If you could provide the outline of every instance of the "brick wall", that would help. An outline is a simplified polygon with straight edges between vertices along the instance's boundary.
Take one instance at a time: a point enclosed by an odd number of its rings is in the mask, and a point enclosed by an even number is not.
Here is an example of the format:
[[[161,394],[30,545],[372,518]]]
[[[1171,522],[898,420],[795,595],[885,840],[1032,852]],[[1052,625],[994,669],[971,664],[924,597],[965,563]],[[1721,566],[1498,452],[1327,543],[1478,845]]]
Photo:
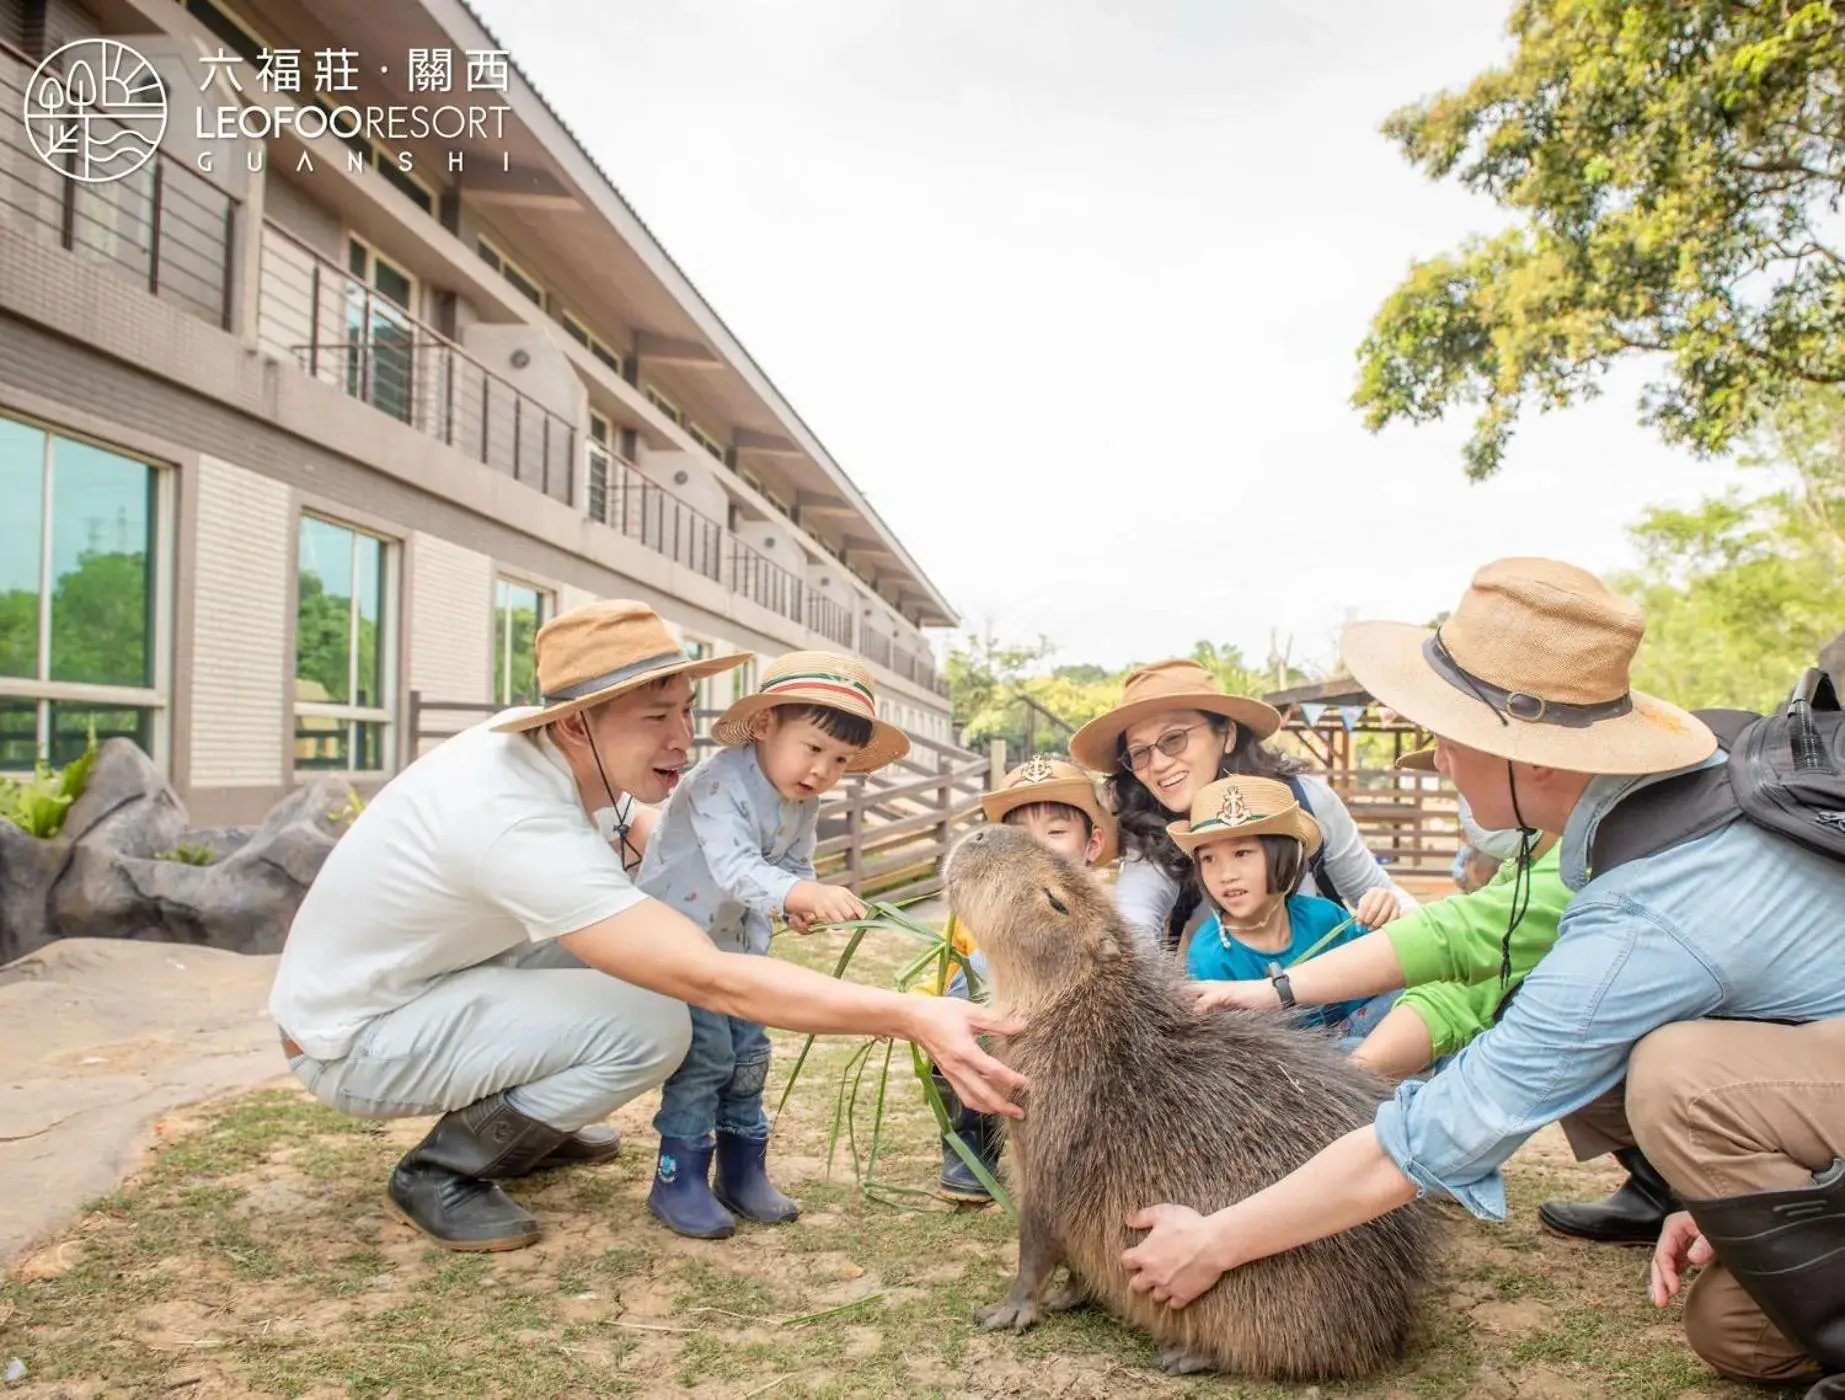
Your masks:
[[[187,664],[192,686],[191,742],[188,786],[275,788],[282,783],[290,667],[283,640],[289,629],[292,512],[289,490],[279,483],[213,457],[203,457],[197,470],[197,526],[192,597],[180,603],[192,610],[192,653]]]

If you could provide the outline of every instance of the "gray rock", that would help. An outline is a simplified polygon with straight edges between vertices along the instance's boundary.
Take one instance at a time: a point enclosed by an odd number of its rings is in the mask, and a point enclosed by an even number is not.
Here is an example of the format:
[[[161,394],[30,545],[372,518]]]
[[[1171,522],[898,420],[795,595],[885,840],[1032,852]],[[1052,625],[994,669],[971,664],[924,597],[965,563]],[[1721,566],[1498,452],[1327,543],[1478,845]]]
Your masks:
[[[48,915],[49,893],[68,856],[68,848],[62,841],[37,839],[7,821],[0,821],[0,965],[38,949],[53,938]]]
[[[72,847],[70,864],[51,892],[50,923],[60,937],[126,937],[199,944],[245,953],[273,953],[281,949],[294,913],[345,825],[332,816],[344,807],[351,790],[342,779],[320,779],[282,801],[242,843],[223,858],[205,867],[128,855],[84,842]]]
[[[102,744],[85,790],[68,811],[60,838],[71,843],[99,847],[138,857],[151,857],[174,846],[183,838],[188,822],[184,807],[151,760],[130,740],[115,737]]]

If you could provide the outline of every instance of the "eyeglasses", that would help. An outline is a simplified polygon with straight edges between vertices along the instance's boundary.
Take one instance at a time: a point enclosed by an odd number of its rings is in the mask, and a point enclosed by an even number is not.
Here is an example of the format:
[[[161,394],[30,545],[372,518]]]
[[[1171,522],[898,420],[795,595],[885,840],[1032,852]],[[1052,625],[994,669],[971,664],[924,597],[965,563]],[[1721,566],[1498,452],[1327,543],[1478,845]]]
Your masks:
[[[1168,731],[1151,745],[1138,745],[1128,748],[1121,761],[1129,772],[1140,772],[1149,766],[1155,749],[1166,757],[1177,757],[1185,750],[1191,733],[1206,725],[1198,724]]]

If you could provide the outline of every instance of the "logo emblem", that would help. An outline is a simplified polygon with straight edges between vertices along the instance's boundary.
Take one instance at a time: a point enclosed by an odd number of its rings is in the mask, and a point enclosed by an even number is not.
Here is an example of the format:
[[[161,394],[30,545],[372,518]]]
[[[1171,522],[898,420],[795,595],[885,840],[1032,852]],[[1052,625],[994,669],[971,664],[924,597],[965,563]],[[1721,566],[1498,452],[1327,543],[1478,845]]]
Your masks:
[[[1225,825],[1238,826],[1254,820],[1260,820],[1259,816],[1251,813],[1239,788],[1231,785],[1226,791],[1216,819]]]
[[[29,141],[41,161],[67,178],[87,185],[121,180],[142,168],[155,155],[169,119],[166,90],[153,66],[138,51],[114,39],[92,38],[65,44],[39,64],[27,82],[23,116]]]
[[[1056,775],[1050,760],[1039,754],[1030,759],[1023,767],[1019,775],[1019,783],[1039,783],[1052,780]]]

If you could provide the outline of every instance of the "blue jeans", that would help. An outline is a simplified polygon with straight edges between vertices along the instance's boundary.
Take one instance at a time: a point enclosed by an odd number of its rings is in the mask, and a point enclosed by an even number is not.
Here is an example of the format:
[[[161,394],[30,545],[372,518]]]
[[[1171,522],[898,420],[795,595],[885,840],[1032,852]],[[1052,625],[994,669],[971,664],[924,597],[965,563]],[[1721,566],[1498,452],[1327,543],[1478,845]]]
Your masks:
[[[680,1066],[665,1083],[653,1127],[663,1137],[698,1140],[716,1130],[760,1141],[769,1137],[769,1123],[763,1108],[763,1093],[771,1060],[771,1043],[764,1027],[748,1020],[691,1007],[692,1042]]]

